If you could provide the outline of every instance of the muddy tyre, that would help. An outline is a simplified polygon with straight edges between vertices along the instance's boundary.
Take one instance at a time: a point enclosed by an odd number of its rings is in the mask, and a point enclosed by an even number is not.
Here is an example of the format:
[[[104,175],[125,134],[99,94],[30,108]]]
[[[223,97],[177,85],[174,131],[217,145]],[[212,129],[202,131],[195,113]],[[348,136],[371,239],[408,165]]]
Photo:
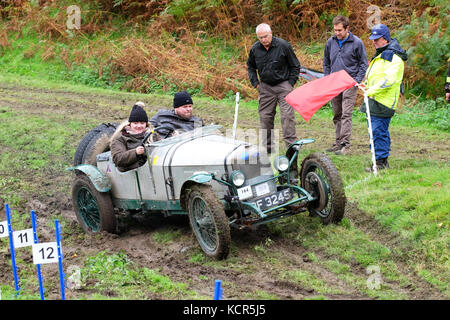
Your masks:
[[[302,163],[300,176],[302,189],[303,188],[318,199],[308,204],[308,209],[311,216],[319,216],[323,224],[336,223],[342,220],[345,210],[346,199],[345,192],[342,181],[337,169],[328,156],[320,153],[312,153],[305,158]]]
[[[108,126],[101,127],[96,135],[90,140],[85,149],[82,159],[81,163],[85,164],[89,164],[95,166],[97,165],[96,156],[99,154],[110,150],[110,140],[114,133],[117,128],[113,125],[108,124]]]
[[[210,187],[205,185],[196,185],[192,187],[188,197],[188,214],[191,227],[194,234],[203,251],[209,256],[218,260],[224,259],[228,256],[231,240],[230,230],[227,216],[226,216],[223,203],[219,200]]]
[[[80,165],[85,162],[83,162],[85,152],[92,140],[94,140],[99,134],[103,134],[107,133],[110,137],[113,135],[116,129],[118,124],[114,123],[103,123],[90,131],[85,135],[79,144],[76,150],[74,157],[74,166]],[[92,146],[89,147],[92,149]]]
[[[76,176],[72,186],[72,196],[73,206],[77,219],[84,231],[91,233],[97,233],[103,231],[111,233],[116,233],[117,219],[115,215],[110,193],[104,193],[97,191],[88,177],[84,173]]]

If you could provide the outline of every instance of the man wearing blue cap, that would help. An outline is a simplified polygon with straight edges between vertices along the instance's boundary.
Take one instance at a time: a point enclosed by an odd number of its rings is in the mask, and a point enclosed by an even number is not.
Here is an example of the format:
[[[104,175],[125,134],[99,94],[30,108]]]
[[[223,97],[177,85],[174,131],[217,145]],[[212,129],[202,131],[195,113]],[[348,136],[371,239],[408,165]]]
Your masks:
[[[367,93],[372,126],[376,163],[378,170],[382,169],[389,168],[388,160],[391,142],[390,137],[389,130],[390,119],[394,114],[399,101],[404,69],[404,63],[407,59],[407,55],[406,51],[402,49],[396,39],[391,39],[389,28],[383,24],[377,24],[372,29],[369,39],[373,41],[376,52],[369,65],[366,75],[366,80],[364,84]],[[361,111],[365,112],[366,105],[362,106]],[[365,170],[369,171],[372,169],[368,168]]]

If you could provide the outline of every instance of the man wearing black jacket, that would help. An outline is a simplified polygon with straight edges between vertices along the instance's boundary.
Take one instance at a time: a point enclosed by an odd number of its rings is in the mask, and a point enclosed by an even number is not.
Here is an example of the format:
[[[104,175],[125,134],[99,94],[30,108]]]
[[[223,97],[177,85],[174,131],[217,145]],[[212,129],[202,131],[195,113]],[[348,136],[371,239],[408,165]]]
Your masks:
[[[171,110],[162,109],[149,120],[150,124],[155,128],[163,126],[171,129],[172,130],[166,129],[159,132],[163,137],[171,134],[171,132],[176,130],[187,131],[194,130],[195,128],[203,126],[203,121],[200,117],[193,116],[193,100],[187,91],[183,91],[175,93],[173,101],[173,109]]]
[[[262,144],[266,147],[269,154],[273,152],[272,130],[273,130],[277,103],[280,107],[283,138],[287,147],[296,140],[295,117],[294,110],[284,99],[292,90],[298,78],[300,70],[300,64],[291,45],[286,41],[280,38],[272,36],[272,32],[269,25],[264,23],[257,26],[256,31],[258,41],[254,43],[249,53],[247,63],[249,79],[253,87],[257,88],[259,95],[258,99],[259,103],[258,110],[260,118],[260,126],[263,131],[262,138]]]
[[[359,84],[364,78],[368,65],[366,53],[363,42],[349,31],[349,18],[342,16],[336,16],[333,21],[334,31],[335,35],[329,38],[325,46],[323,62],[324,76],[344,69]],[[352,115],[357,93],[357,87],[353,87],[341,93],[331,100],[334,115],[333,120],[335,128],[335,142],[331,148],[327,149],[327,151],[342,155],[348,153],[350,146],[350,139],[352,131]]]

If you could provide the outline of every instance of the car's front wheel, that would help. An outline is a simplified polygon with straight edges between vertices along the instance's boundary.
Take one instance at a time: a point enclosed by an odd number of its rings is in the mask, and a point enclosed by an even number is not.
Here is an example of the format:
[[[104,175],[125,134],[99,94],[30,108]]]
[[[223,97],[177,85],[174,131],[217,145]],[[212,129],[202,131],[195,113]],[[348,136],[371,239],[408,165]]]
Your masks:
[[[75,180],[72,187],[72,196],[73,206],[77,219],[81,226],[86,232],[95,233],[102,231],[106,231],[112,233],[116,232],[117,220],[116,216],[115,216],[111,197],[109,193],[104,193],[97,191],[89,178],[84,173],[76,176]]]
[[[188,213],[191,227],[203,251],[209,256],[216,259],[224,259],[228,256],[231,239],[230,230],[227,216],[224,211],[224,205],[217,197],[212,190],[210,186],[202,185],[196,185],[191,188],[188,199]]]
[[[300,176],[301,180],[301,186],[317,199],[308,204],[308,210],[312,216],[319,216],[324,224],[333,223],[337,223],[342,220],[345,211],[346,199],[345,192],[342,181],[337,169],[328,156],[320,153],[312,153],[305,158],[302,163]]]

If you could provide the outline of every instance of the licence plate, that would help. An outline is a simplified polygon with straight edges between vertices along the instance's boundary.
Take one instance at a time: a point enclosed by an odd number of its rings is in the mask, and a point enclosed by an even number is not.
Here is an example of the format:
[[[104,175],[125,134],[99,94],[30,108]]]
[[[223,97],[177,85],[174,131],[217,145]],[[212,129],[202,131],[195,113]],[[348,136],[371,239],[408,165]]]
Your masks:
[[[252,191],[251,186],[247,186],[245,187],[244,187],[237,189],[238,195],[240,200],[245,200],[249,198],[253,197],[253,195]]]
[[[280,205],[286,202],[291,199],[292,199],[292,195],[290,189],[285,189],[270,195],[268,195],[252,203],[263,211],[270,208],[274,206]]]

